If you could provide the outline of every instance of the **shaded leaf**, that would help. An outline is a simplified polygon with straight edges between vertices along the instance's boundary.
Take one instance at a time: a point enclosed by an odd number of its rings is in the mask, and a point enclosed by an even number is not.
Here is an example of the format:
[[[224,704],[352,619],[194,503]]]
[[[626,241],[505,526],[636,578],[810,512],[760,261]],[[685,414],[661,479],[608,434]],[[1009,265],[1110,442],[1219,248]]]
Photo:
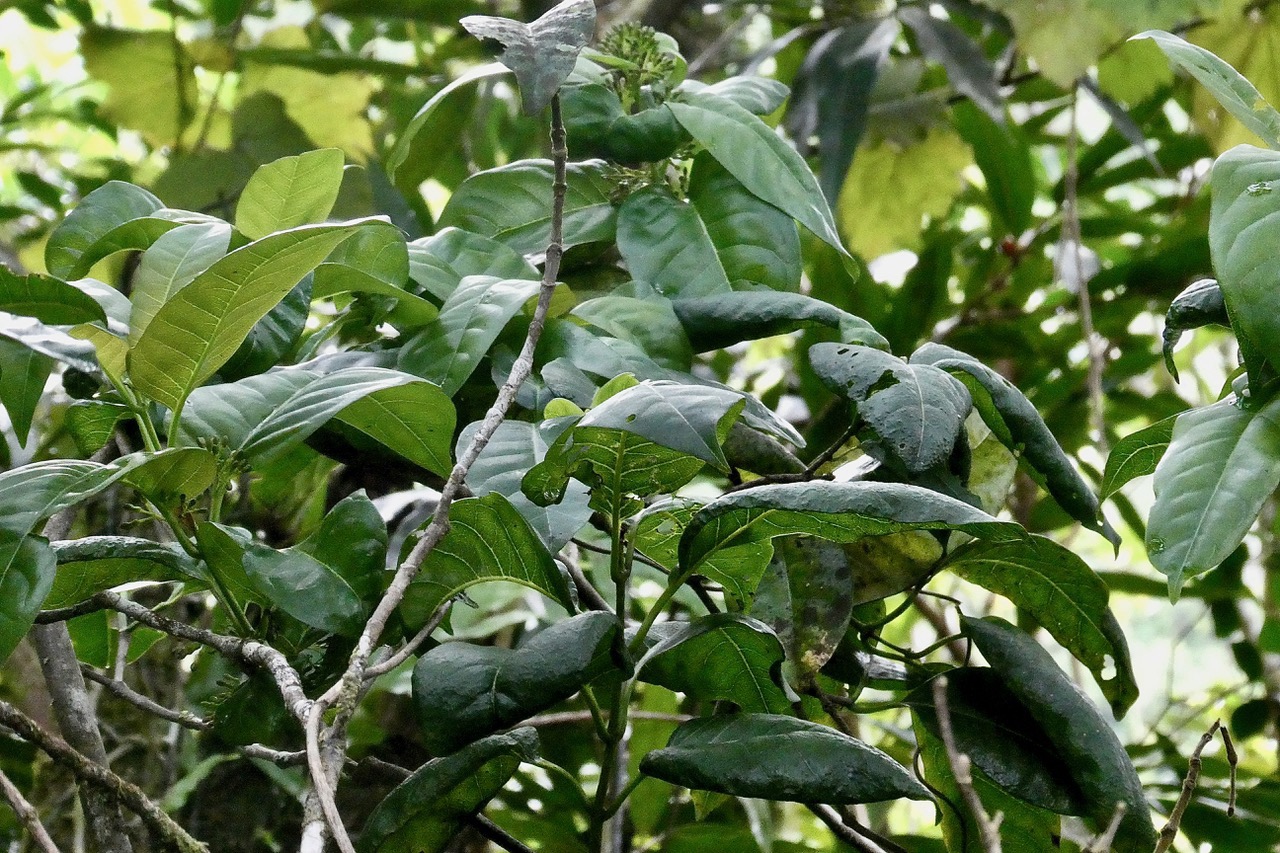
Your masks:
[[[158,543],[150,540],[124,536],[90,536],[76,540],[54,543],[52,547],[57,559],[57,574],[43,607],[47,609],[66,607],[85,600],[102,591],[127,583],[142,581],[182,581],[190,583],[199,577],[195,563],[176,543]]]
[[[26,447],[34,414],[43,395],[48,378],[55,364],[53,358],[35,351],[19,342],[0,336],[0,403],[4,406],[20,447]]]
[[[388,544],[387,527],[373,503],[361,489],[340,501],[328,512],[315,532],[296,546],[297,550],[307,553],[339,574],[364,602],[371,604],[382,591],[382,580],[385,573]]]
[[[724,348],[743,341],[783,334],[799,329],[816,326],[838,329],[844,341],[888,350],[888,342],[863,319],[813,297],[801,294],[752,291],[673,300],[672,306],[697,352]]]
[[[453,405],[438,387],[428,382],[409,382],[397,386],[376,390],[348,405],[335,415],[336,419],[359,430],[406,459],[439,476],[448,477],[453,465],[448,449],[448,442],[454,431],[456,416]]]
[[[88,268],[81,260],[90,249],[112,230],[129,221],[148,216],[164,207],[163,203],[151,193],[137,186],[119,181],[109,181],[85,197],[52,232],[45,248],[45,265],[51,274],[63,279],[79,277]]]
[[[706,228],[694,207],[678,199],[666,188],[648,187],[628,196],[619,209],[617,227],[617,247],[633,278],[646,282],[665,296],[702,296],[730,291],[730,283]]]
[[[443,303],[466,276],[481,275],[507,279],[541,280],[541,275],[520,253],[498,240],[453,227],[441,228],[435,235],[408,243],[411,278],[432,296]]]
[[[5,527],[0,529],[0,662],[6,660],[31,628],[36,616],[55,580],[56,558],[47,540],[42,537],[18,534]]]
[[[969,104],[958,104],[951,113],[957,130],[972,149],[975,161],[983,175],[988,203],[1006,234],[1019,236],[1030,226],[1037,185],[1030,147],[1023,138],[1019,129],[1010,123],[1003,123],[1003,110],[1000,115],[1001,123]]]
[[[897,10],[897,17],[913,31],[920,49],[924,56],[939,63],[945,68],[949,82],[961,94],[966,96],[989,117],[997,123],[1004,123],[1004,107],[996,70],[979,45],[954,24],[945,18],[933,17],[925,7],[905,6]]]
[[[217,473],[217,460],[208,450],[196,447],[163,449],[149,456],[144,463],[133,468],[125,477],[125,481],[156,503],[164,505],[181,498],[191,499],[202,495],[213,482]]]
[[[249,542],[242,557],[244,571],[251,581],[269,601],[294,618],[316,629],[330,633],[358,633],[368,611],[360,597],[340,573],[301,550],[280,551],[256,542]]]
[[[798,673],[802,684],[811,679],[832,656],[848,629],[853,606],[854,573],[847,555],[839,545],[818,538],[798,536],[784,538],[777,542],[774,557],[756,590],[751,609],[752,615],[770,625],[787,649],[787,656]]]
[[[1162,348],[1165,366],[1177,383],[1179,376],[1173,358],[1173,350],[1185,331],[1211,324],[1230,326],[1230,321],[1222,291],[1217,280],[1205,278],[1194,282],[1177,295],[1171,303],[1166,313],[1164,329],[1162,333]]]
[[[454,80],[431,96],[428,100],[414,115],[399,135],[391,152],[386,161],[386,167],[389,175],[394,177],[409,155],[412,143],[416,136],[429,121],[436,110],[450,94],[474,82],[510,72],[503,64],[495,62],[473,68]]]
[[[407,289],[411,265],[408,248],[403,235],[394,225],[388,223],[381,226],[371,225],[361,229],[338,246],[315,271],[313,293],[316,299],[349,292],[363,292],[394,298],[398,304],[391,316],[392,322],[413,326],[425,324],[439,315],[434,304]]]
[[[106,323],[106,316],[101,306],[90,296],[75,286],[56,278],[39,274],[19,275],[0,265],[0,311],[35,318],[41,322],[52,325],[69,325],[91,322]]]

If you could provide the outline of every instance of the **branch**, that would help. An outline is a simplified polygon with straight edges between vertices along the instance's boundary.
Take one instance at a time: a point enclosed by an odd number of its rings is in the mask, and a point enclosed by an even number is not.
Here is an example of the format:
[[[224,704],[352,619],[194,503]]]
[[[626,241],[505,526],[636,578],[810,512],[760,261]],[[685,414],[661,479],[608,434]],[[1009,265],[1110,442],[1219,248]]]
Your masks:
[[[877,836],[869,830],[861,826],[854,827],[845,822],[837,810],[831,806],[823,804],[809,804],[805,806],[828,827],[838,839],[861,853],[907,853],[901,847]]]
[[[1082,853],[1109,853],[1122,820],[1127,810],[1127,805],[1122,801],[1117,803],[1112,817],[1106,828],[1083,849]]]
[[[13,810],[30,834],[37,847],[44,853],[61,853],[40,821],[37,811],[7,776],[0,769],[0,789]]]
[[[450,598],[440,605],[424,627],[398,650],[386,659],[368,667],[364,675],[365,680],[369,681],[395,669],[412,655],[430,636],[437,629],[449,612],[454,599]]]
[[[1184,780],[1179,798],[1171,812],[1167,822],[1161,830],[1154,853],[1166,853],[1176,838],[1182,819],[1196,788],[1201,770],[1201,752],[1220,730],[1224,733],[1224,744],[1231,744],[1227,749],[1232,771],[1232,793],[1228,811],[1229,815],[1234,814],[1235,784],[1235,775],[1234,746],[1219,719],[1215,721],[1201,737],[1190,757],[1188,770]]]
[[[207,731],[212,725],[209,721],[189,712],[171,709],[161,705],[148,697],[134,690],[122,681],[115,680],[87,665],[81,664],[80,669],[84,677],[100,685],[110,694],[152,715],[190,729],[201,731]]]
[[[161,843],[161,847],[181,853],[208,853],[207,847],[192,837],[137,786],[123,779],[101,764],[94,761],[74,749],[61,739],[44,731],[35,722],[9,703],[0,700],[0,722],[12,730],[21,738],[37,746],[55,762],[71,771],[79,781],[93,786],[138,815]]]
[[[944,675],[934,679],[932,690],[940,732],[953,776],[965,802],[978,827],[984,853],[1001,853],[1002,845],[998,830],[1003,816],[998,813],[992,818],[986,811],[974,787],[969,756],[959,751],[955,739],[946,691],[947,679]]]

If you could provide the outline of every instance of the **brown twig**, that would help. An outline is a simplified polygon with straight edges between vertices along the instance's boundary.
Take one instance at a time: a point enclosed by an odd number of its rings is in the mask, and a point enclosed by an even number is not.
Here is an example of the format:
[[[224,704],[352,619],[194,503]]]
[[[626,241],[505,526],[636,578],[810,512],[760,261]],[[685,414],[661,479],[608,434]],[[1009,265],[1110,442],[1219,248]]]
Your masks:
[[[1190,803],[1197,785],[1202,765],[1201,755],[1203,750],[1219,731],[1225,732],[1220,720],[1216,720],[1202,736],[1190,756],[1188,770],[1183,782],[1179,798],[1170,813],[1168,820],[1160,831],[1158,840],[1154,853],[1166,853],[1176,839],[1183,816]],[[1235,752],[1233,743],[1228,749],[1229,760],[1232,765],[1232,798],[1228,814],[1234,814],[1234,780],[1235,762],[1231,758]],[[1224,745],[1229,742],[1229,734],[1224,739]]]
[[[805,806],[828,827],[838,839],[861,853],[907,853],[904,849],[860,826],[855,827],[846,822],[836,809],[831,806],[823,804],[809,804]]]
[[[932,691],[940,732],[952,774],[964,800],[977,825],[984,853],[1002,853],[1002,843],[998,830],[1003,816],[998,812],[993,818],[986,811],[975,789],[970,758],[957,748],[946,691],[948,678],[940,676],[933,681]]]
[[[199,731],[208,730],[212,724],[208,721],[190,712],[171,709],[161,705],[148,697],[134,690],[122,681],[115,680],[87,665],[81,664],[80,669],[84,677],[100,685],[110,694],[148,713],[187,728]]]
[[[0,771],[0,791],[31,836],[36,846],[44,853],[59,853],[58,848],[39,819],[37,811],[3,771]]]

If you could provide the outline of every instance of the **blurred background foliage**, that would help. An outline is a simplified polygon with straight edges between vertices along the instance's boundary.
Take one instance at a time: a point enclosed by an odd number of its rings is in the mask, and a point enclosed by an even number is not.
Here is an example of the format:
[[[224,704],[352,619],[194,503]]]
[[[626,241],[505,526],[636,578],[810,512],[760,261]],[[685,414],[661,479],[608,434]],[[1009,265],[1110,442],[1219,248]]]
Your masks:
[[[1213,156],[1252,137],[1201,89],[1174,73],[1152,42],[1125,40],[1145,28],[1169,29],[1219,54],[1280,104],[1280,4],[1258,0],[941,0],[927,4],[884,0],[597,0],[602,27],[637,20],[673,35],[699,81],[752,72],[785,82],[793,94],[772,120],[812,161],[863,274],[851,277],[830,249],[806,243],[804,290],[870,320],[901,354],[930,339],[972,353],[1024,388],[1061,442],[1097,483],[1109,448],[1128,433],[1219,396],[1235,361],[1231,339],[1210,328],[1188,335],[1175,355],[1183,380],[1177,385],[1160,360],[1161,317],[1173,296],[1210,271],[1206,179]],[[445,100],[393,178],[385,165],[400,133],[426,99],[490,55],[457,22],[472,12],[533,19],[551,4],[542,0],[154,0],[0,0],[0,261],[39,271],[46,235],[85,194],[113,178],[145,185],[170,206],[230,217],[244,183],[260,164],[317,147],[341,147],[349,163],[335,217],[384,214],[413,239],[430,233],[452,191],[473,172],[545,153],[544,122],[520,116],[517,93],[502,77],[460,89]],[[1078,548],[1106,578],[1133,651],[1143,696],[1120,730],[1157,799],[1175,799],[1189,745],[1217,716],[1229,721],[1242,753],[1242,817],[1228,823],[1220,796],[1226,767],[1217,754],[1206,760],[1206,791],[1183,822],[1189,840],[1223,851],[1257,851],[1280,843],[1280,781],[1276,778],[1280,677],[1280,516],[1272,506],[1236,558],[1189,586],[1174,606],[1141,545],[1151,486],[1145,477],[1111,496],[1105,510],[1124,538],[1117,557],[1084,534],[1028,481],[1016,483],[1011,511],[1020,522]],[[146,788],[172,792],[166,803],[217,850],[279,848],[296,825],[294,772],[175,747],[166,765],[132,768]],[[653,850],[818,850],[831,843],[805,813],[744,802],[693,820],[695,806],[649,784],[637,792],[632,817]],[[707,359],[699,369],[760,395],[822,447],[842,431],[844,412],[796,356],[823,334],[813,331],[764,341]],[[511,828],[546,850],[581,850],[575,827],[559,822],[552,786],[528,774],[502,801]],[[453,626],[464,636],[509,644],[539,621],[539,605],[526,592],[496,587]],[[325,469],[259,484],[262,511],[304,527],[322,511]],[[364,746],[419,753],[405,719],[404,684],[391,684],[355,729]],[[0,737],[0,765],[66,822],[77,819],[65,788],[16,744]],[[217,673],[188,672],[173,655],[150,663],[156,684],[197,704],[217,692]],[[934,849],[931,811],[900,806],[867,819],[920,835],[919,851]],[[568,726],[545,729],[542,742],[562,767],[580,770],[591,755]],[[122,705],[112,725],[117,750],[170,736],[162,726],[139,723]],[[42,702],[20,654],[6,666],[2,692],[39,712]],[[905,621],[903,642],[923,646],[952,630],[942,613]],[[53,455],[60,433],[46,428],[42,442],[3,447],[6,464]],[[899,718],[889,713],[867,737],[893,752]],[[671,723],[638,720],[636,739],[664,743]],[[67,399],[50,394],[38,417],[56,426]],[[653,689],[643,707],[658,714],[676,709],[671,696]],[[131,273],[119,255],[94,274],[113,282]],[[251,821],[256,832],[218,839],[226,820]],[[982,597],[955,579],[953,592],[981,605]],[[81,628],[82,637],[108,637],[97,624]]]

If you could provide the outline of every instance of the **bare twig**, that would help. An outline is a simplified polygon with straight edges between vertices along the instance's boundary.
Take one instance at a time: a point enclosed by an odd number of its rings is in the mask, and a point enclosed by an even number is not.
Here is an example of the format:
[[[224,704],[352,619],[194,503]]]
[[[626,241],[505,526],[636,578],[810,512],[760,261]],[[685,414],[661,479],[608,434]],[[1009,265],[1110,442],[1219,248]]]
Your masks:
[[[168,708],[134,690],[122,681],[116,680],[82,663],[80,667],[83,676],[100,685],[110,694],[148,713],[190,729],[201,731],[208,730],[212,724],[208,721],[187,711],[181,711]]]
[[[488,818],[481,814],[475,814],[466,821],[485,838],[510,853],[534,853],[534,851]]]
[[[985,853],[1002,853],[1002,844],[998,830],[1003,816],[998,812],[993,818],[987,813],[975,789],[972,775],[971,762],[968,756],[960,752],[956,743],[946,691],[947,681],[946,676],[940,676],[933,681],[932,690],[940,732],[951,770],[957,786],[979,830],[982,847]]]
[[[588,579],[576,560],[572,560],[562,555],[556,557],[557,561],[564,567],[573,581],[579,596],[591,609],[610,613],[614,611],[611,606]]]
[[[1233,740],[1226,726],[1221,726],[1219,730],[1229,767],[1229,798],[1226,812],[1228,817],[1233,817],[1235,812],[1237,793],[1237,775],[1238,757]]]
[[[1184,780],[1179,798],[1169,816],[1168,820],[1161,830],[1154,853],[1166,853],[1176,839],[1181,822],[1194,794],[1202,767],[1201,755],[1203,750],[1220,730],[1225,732],[1220,720],[1216,720],[1202,736],[1190,756],[1188,770]],[[1234,814],[1234,762],[1232,760],[1232,800],[1228,814]],[[1234,743],[1228,748],[1230,756],[1234,754]],[[1224,740],[1224,745],[1229,742],[1229,734]]]
[[[1117,802],[1111,819],[1103,831],[1090,842],[1081,853],[1109,853],[1116,834],[1127,810],[1127,805],[1123,802]]]
[[[311,707],[306,723],[306,744],[307,764],[318,801],[331,834],[342,853],[355,853],[355,848],[347,833],[336,804],[335,793],[322,751],[322,734],[321,730],[325,706],[323,702],[316,702]]]
[[[37,847],[44,853],[58,853],[60,852],[40,820],[37,811],[3,771],[0,771],[0,791],[31,836]]]
[[[395,669],[412,655],[430,636],[437,629],[449,612],[453,601],[452,597],[440,605],[424,627],[398,650],[386,659],[368,667],[365,672],[365,680],[369,681]]]
[[[855,827],[846,822],[835,808],[824,804],[810,804],[805,806],[828,827],[838,839],[861,853],[907,853],[903,848],[878,836],[861,826]]]
[[[89,599],[67,607],[40,611],[35,618],[35,624],[43,625],[66,621],[70,619],[105,609],[103,605],[91,599]]]

